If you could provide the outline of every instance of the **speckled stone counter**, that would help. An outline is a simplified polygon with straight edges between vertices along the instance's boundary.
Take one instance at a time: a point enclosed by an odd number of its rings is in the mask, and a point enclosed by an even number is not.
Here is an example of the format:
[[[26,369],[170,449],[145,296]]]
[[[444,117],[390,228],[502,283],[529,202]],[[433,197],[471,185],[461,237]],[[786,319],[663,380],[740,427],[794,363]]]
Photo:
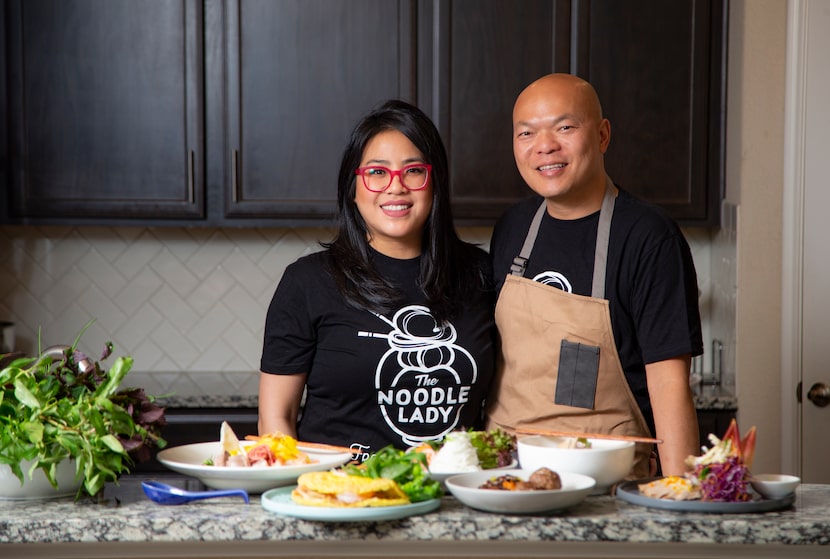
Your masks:
[[[738,406],[737,397],[729,391],[717,386],[698,386],[693,387],[693,392],[696,410],[737,410]]]
[[[438,511],[405,519],[384,522],[332,523],[297,520],[264,510],[255,494],[248,506],[238,497],[195,502],[187,505],[163,506],[149,501],[141,492],[139,476],[123,479],[119,487],[107,487],[102,503],[66,499],[31,501],[0,501],[0,557],[184,557],[255,556],[328,557],[353,554],[362,556],[523,557],[657,557],[668,556],[697,557],[830,557],[830,485],[801,485],[792,508],[776,512],[753,514],[705,514],[656,510],[630,504],[609,496],[593,496],[568,511],[540,516],[510,516],[474,511],[445,496]],[[200,483],[189,478],[155,476],[163,481],[190,489],[200,489]]]

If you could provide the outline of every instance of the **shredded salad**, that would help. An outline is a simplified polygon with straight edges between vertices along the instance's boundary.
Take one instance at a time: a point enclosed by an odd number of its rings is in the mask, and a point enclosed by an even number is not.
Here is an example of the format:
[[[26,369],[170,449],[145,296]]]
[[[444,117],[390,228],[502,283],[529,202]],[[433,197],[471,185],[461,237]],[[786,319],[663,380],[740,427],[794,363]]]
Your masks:
[[[689,474],[691,478],[701,488],[701,499],[705,501],[734,502],[748,501],[752,498],[749,491],[750,483],[750,472],[755,446],[755,427],[751,428],[745,438],[741,439],[736,421],[733,419],[723,439],[719,439],[710,433],[709,439],[712,444],[709,448],[703,447],[704,453],[700,456],[689,456],[685,462],[692,470]]]

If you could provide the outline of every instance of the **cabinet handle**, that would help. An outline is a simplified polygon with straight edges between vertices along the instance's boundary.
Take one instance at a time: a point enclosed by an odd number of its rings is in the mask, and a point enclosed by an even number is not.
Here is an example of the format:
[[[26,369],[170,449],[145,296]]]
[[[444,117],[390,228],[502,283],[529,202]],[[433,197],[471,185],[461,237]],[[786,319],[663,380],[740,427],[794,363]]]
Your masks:
[[[232,202],[237,204],[238,200],[238,150],[234,149],[232,152],[231,172],[232,184]]]
[[[190,150],[188,156],[188,197],[189,195],[188,202],[193,205],[195,198],[195,176],[194,178],[195,169],[194,165],[195,155],[193,150]]]

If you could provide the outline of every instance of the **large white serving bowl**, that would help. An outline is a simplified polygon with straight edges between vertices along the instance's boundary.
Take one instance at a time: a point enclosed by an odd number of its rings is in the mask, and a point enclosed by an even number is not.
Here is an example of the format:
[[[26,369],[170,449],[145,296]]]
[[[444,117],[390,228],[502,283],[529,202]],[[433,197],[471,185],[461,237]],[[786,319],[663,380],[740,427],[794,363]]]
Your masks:
[[[515,469],[496,472],[485,470],[451,476],[445,480],[446,486],[453,496],[469,507],[490,512],[513,514],[529,514],[559,511],[577,505],[585,499],[595,486],[595,480],[588,476],[571,473],[559,473],[563,488],[556,490],[534,490],[516,491],[485,489],[478,488],[489,479],[503,475],[512,475],[526,481],[534,471],[530,469]]]
[[[208,460],[218,454],[222,447],[219,441],[184,445],[163,450],[158,453],[157,460],[164,465],[174,471],[197,478],[207,487],[215,489],[243,489],[250,493],[261,493],[269,489],[288,485],[295,482],[300,475],[307,472],[332,469],[342,465],[351,459],[351,452],[335,452],[308,448],[298,445],[299,449],[306,453],[314,462],[310,464],[282,466],[277,465],[264,467],[220,467],[204,464]]]
[[[75,480],[75,460],[64,460],[57,465],[56,476],[57,488],[52,487],[41,468],[35,469],[30,479],[29,472],[32,464],[31,460],[21,463],[24,479],[23,483],[13,474],[10,467],[5,464],[0,464],[0,499],[18,500],[43,499],[72,496],[76,494],[83,480]]]
[[[563,472],[576,473],[589,476],[596,480],[596,486],[593,491],[594,495],[608,492],[612,485],[624,479],[633,466],[635,446],[634,442],[602,439],[588,439],[591,448],[564,448],[570,438],[564,437],[533,435],[518,439],[517,445],[519,464],[522,469],[535,470],[539,468],[546,467],[562,475]]]

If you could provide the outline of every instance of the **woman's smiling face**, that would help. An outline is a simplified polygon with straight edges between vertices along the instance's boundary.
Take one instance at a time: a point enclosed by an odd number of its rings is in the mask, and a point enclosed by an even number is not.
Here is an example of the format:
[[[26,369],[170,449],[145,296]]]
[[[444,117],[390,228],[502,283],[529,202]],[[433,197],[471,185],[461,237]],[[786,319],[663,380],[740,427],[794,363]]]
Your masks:
[[[414,258],[421,254],[424,227],[432,209],[432,178],[428,178],[426,187],[419,190],[408,190],[401,182],[401,176],[395,176],[387,189],[381,192],[370,191],[364,185],[362,177],[355,176],[355,203],[366,225],[370,245],[383,254],[395,258]],[[374,166],[384,166],[394,171],[415,163],[427,163],[419,149],[402,133],[396,130],[386,130],[375,135],[367,144],[359,167]]]

